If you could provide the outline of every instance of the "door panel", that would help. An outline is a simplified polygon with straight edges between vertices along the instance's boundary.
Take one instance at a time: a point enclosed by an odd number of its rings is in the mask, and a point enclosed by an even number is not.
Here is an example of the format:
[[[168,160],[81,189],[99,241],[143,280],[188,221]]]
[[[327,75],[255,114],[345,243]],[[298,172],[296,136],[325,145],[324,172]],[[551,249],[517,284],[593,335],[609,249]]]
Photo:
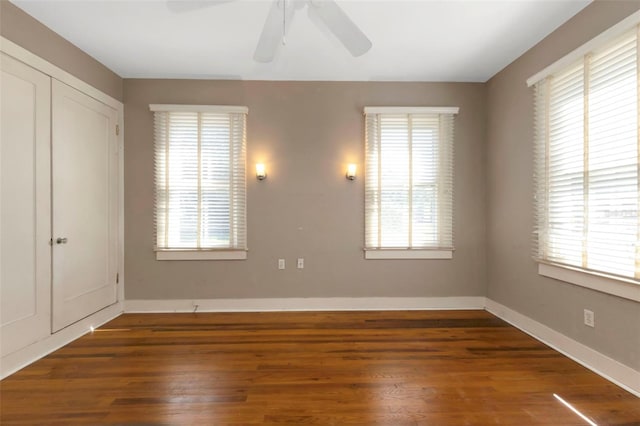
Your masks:
[[[50,335],[51,289],[50,152],[50,77],[6,55],[1,53],[0,146],[0,354],[4,356]]]
[[[117,196],[117,141],[115,130],[118,111],[60,82],[52,80],[52,148],[53,168],[52,172],[53,204],[53,316],[52,330],[56,331],[101,309],[116,302],[117,244],[118,227],[117,218],[118,205]]]

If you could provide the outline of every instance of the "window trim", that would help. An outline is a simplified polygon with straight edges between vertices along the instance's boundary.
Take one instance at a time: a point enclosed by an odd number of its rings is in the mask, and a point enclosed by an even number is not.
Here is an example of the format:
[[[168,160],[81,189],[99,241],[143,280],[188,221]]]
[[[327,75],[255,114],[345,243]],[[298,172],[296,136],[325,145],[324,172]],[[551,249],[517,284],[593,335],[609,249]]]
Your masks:
[[[459,107],[364,107],[364,114],[435,114],[459,114]]]
[[[164,249],[162,250],[155,250],[156,260],[162,261],[185,260],[247,260],[247,250],[191,250],[169,249]]]
[[[373,249],[369,248],[364,250],[366,260],[379,260],[402,259],[441,259],[448,260],[453,258],[454,249],[405,249]]]
[[[365,234],[364,260],[390,260],[399,259],[403,260],[420,259],[426,259],[449,260],[453,258],[454,248],[429,248],[411,247],[403,248],[383,247],[379,248],[366,246],[366,236]],[[364,107],[363,112],[364,116],[378,114],[435,114],[456,116],[459,112],[459,107],[412,107],[396,106],[392,107],[386,106],[375,106],[373,107]],[[451,158],[451,170],[453,174],[453,158]],[[366,209],[366,193],[365,195],[365,211]],[[366,167],[366,158],[365,160],[365,169]],[[453,205],[451,214],[453,214]],[[442,167],[442,163],[438,166]]]
[[[631,300],[640,302],[640,281],[633,279],[590,270],[578,267],[545,261],[534,257],[534,261],[538,264],[538,275],[554,279],[567,283],[583,287],[603,293]],[[591,52],[630,31],[640,24],[640,11],[637,11],[559,59],[527,79],[526,84],[531,87],[553,74],[569,67]],[[637,42],[640,43],[640,36]]]
[[[568,266],[542,262],[538,262],[538,274],[543,276],[608,294],[635,301],[640,303],[640,283],[634,280],[624,278]]]
[[[206,248],[202,249],[160,248],[156,247],[157,241],[153,243],[156,261],[175,261],[208,260],[246,260],[248,250],[245,243],[245,248]],[[198,105],[176,104],[150,104],[149,109],[152,113],[163,112],[179,112],[202,113],[227,114],[248,114],[248,107],[244,106],[222,105]],[[246,202],[245,205],[245,227],[247,226],[246,219]],[[245,189],[247,184],[246,169],[245,171]],[[155,155],[155,134],[154,132],[154,157]],[[244,163],[247,161],[245,156]]]
[[[527,79],[526,84],[530,87],[551,75],[569,66],[591,51],[632,29],[636,25],[640,24],[640,11],[637,11],[592,39],[577,48]]]
[[[220,105],[196,105],[174,104],[150,104],[149,107],[151,112],[188,112],[211,113],[225,114],[226,113],[235,113],[248,114],[248,107],[242,106]]]

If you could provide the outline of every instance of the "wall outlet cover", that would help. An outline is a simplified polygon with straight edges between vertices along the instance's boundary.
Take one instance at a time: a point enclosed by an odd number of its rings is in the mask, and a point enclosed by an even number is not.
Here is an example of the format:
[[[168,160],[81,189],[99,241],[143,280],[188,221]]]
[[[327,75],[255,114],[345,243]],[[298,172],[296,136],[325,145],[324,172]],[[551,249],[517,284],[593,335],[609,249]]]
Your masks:
[[[584,309],[584,324],[590,327],[595,327],[595,316],[593,311],[586,309]]]

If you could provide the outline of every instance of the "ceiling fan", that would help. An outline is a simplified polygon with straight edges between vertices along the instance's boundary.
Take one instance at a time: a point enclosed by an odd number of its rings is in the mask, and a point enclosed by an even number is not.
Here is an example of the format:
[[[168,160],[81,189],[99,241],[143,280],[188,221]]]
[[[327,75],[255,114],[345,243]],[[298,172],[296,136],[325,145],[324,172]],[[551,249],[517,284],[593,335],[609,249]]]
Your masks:
[[[266,19],[253,57],[255,61],[267,63],[273,60],[280,46],[285,43],[285,38],[291,22],[297,11],[306,7],[309,18],[322,24],[335,36],[354,57],[360,56],[367,52],[372,47],[372,43],[336,2],[335,0],[273,0],[269,13]],[[166,0],[169,9],[175,12],[185,12],[223,3],[231,2],[236,0],[210,0],[206,1],[190,0]]]

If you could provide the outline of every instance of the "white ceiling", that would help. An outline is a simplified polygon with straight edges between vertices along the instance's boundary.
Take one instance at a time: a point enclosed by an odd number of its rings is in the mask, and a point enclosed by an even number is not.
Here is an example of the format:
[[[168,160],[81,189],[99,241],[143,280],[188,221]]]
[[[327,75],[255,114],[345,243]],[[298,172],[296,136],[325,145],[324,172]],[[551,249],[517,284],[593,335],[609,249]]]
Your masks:
[[[336,1],[373,43],[372,49],[361,57],[353,58],[338,40],[312,22],[304,9],[298,11],[291,23],[286,39],[274,61],[266,64],[255,62],[252,57],[272,0],[240,0],[208,5],[197,10],[177,13],[169,9],[166,0],[11,0],[19,7],[123,77],[128,78],[191,78],[265,80],[432,81],[484,82],[586,6],[588,0],[418,1],[389,0],[383,1],[341,0]]]

